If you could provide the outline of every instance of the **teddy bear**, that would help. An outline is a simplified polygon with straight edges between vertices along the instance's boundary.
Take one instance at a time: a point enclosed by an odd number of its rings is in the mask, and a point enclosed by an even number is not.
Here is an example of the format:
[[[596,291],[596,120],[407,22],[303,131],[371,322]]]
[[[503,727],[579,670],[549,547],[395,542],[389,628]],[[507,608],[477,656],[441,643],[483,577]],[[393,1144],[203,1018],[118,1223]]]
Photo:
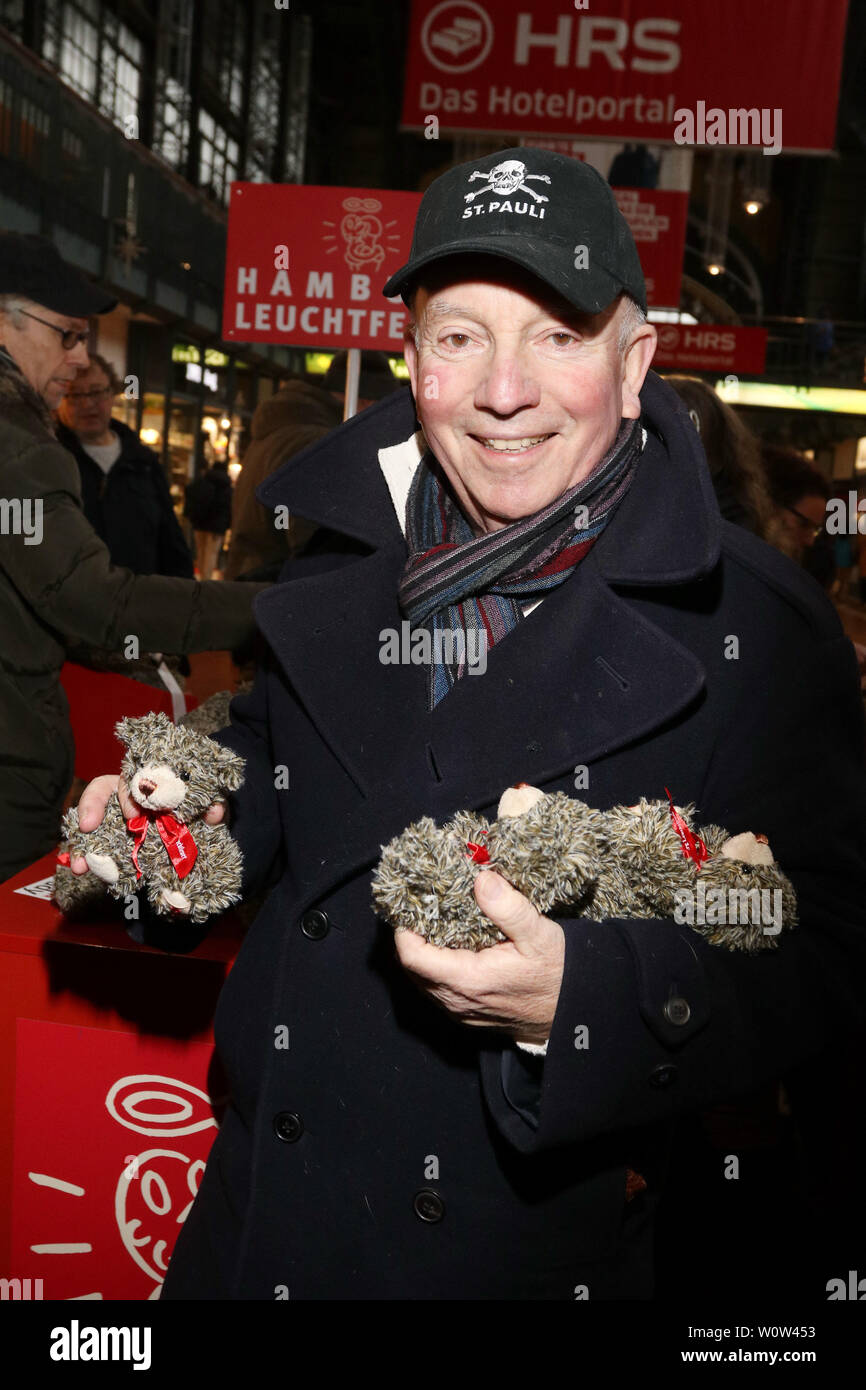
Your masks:
[[[747,831],[731,838],[723,828],[711,824],[696,832],[693,805],[676,807],[668,791],[668,802],[643,799],[635,806],[615,806],[604,813],[560,792],[549,794],[523,783],[504,792],[494,822],[475,812],[459,812],[441,829],[428,816],[416,822],[384,847],[372,881],[374,908],[397,930],[412,930],[436,946],[479,950],[507,939],[479,909],[473,891],[474,879],[483,868],[496,869],[543,914],[555,906],[589,919],[671,917],[694,927],[712,944],[751,952],[776,946],[780,929],[797,924],[795,891],[774,860],[767,838]]]
[[[101,824],[87,834],[79,828],[77,807],[65,813],[53,893],[60,910],[70,914],[107,892],[120,899],[145,887],[151,907],[159,914],[183,913],[196,924],[240,901],[242,854],[224,824],[210,825],[203,817],[210,804],[243,785],[244,759],[193,728],[173,724],[164,713],[152,713],[142,717],[120,719],[114,733],[126,747],[121,770],[131,796],[143,810],[127,822],[115,791],[111,795]],[[91,873],[75,876],[69,866],[71,855],[84,855]]]

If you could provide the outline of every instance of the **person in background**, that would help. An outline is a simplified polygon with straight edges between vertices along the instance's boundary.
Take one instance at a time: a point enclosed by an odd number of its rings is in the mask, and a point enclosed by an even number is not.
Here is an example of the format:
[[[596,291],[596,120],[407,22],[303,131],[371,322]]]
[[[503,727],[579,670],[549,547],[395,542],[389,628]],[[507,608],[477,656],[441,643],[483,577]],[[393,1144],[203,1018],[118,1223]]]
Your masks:
[[[857,537],[844,532],[832,536],[833,553],[835,565],[835,578],[831,591],[831,597],[838,602],[851,602],[857,595],[859,573],[857,543]],[[833,500],[841,503],[843,508],[847,511],[848,496],[847,489],[835,494]]]
[[[251,604],[264,585],[199,584],[190,579],[137,574],[112,564],[109,552],[83,512],[78,466],[55,437],[52,416],[80,371],[88,369],[89,316],[109,313],[117,301],[64,261],[51,241],[37,236],[0,232],[0,496],[5,502],[0,560],[0,883],[57,846],[63,804],[74,777],[74,740],[59,673],[72,645],[81,644],[128,656],[130,635],[142,651],[192,652],[231,649],[255,631]]]
[[[816,321],[811,325],[810,334],[810,343],[814,360],[819,371],[823,371],[827,368],[835,349],[835,340],[834,325],[830,315],[829,307],[825,304],[819,307]]]
[[[138,574],[160,574],[192,579],[194,575],[192,556],[175,514],[166,475],[156,454],[142,443],[133,429],[112,417],[113,402],[122,387],[110,363],[99,354],[90,354],[90,366],[70,384],[59,408],[58,440],[77,458],[84,511],[94,529],[107,546],[113,564],[123,566]]]
[[[608,176],[609,184],[614,187],[645,188],[657,188],[661,161],[645,144],[625,144],[613,160]]]
[[[683,401],[702,443],[722,516],[773,544],[779,528],[762,465],[759,441],[731,407],[725,403],[707,383],[696,377],[672,375],[665,378]]]
[[[243,466],[236,485],[232,519],[232,535],[225,577],[276,581],[286,560],[297,556],[321,528],[301,517],[290,514],[287,529],[276,529],[275,514],[256,499],[256,489],[285,462],[342,423],[347,353],[342,351],[334,356],[320,386],[300,377],[288,380],[272,397],[259,405],[252,419],[252,443],[243,458]],[[400,387],[383,352],[362,352],[358,405],[359,412]]]
[[[236,483],[232,510],[232,534],[226,568],[227,579],[250,578],[276,580],[285,562],[296,550],[304,523],[291,516],[285,529],[276,529],[274,513],[256,500],[255,492],[261,483],[288,459],[319,439],[341,423],[342,411],[330,393],[302,377],[293,377],[255,409],[251,425],[251,442],[242,459],[242,468]]]
[[[771,543],[799,563],[827,590],[831,588],[835,575],[834,541],[825,528],[826,508],[830,490],[824,477],[804,455],[791,448],[763,444],[762,456],[769,489],[779,525]]]
[[[212,579],[222,547],[225,535],[231,524],[232,508],[232,486],[226,458],[217,458],[208,469],[187,488],[184,509],[184,514],[193,527],[196,547],[196,566],[199,578],[206,580]]]

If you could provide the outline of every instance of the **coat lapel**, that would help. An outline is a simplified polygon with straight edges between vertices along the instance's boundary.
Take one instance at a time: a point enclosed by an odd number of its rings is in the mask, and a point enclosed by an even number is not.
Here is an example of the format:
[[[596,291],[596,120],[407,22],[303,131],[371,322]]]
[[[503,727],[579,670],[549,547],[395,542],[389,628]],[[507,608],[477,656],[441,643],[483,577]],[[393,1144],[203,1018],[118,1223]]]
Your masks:
[[[645,420],[652,428],[632,486],[604,533],[571,577],[487,655],[487,672],[464,677],[432,713],[427,709],[425,666],[382,663],[383,632],[402,628],[396,588],[405,559],[405,545],[378,462],[376,448],[413,432],[414,411],[373,409],[380,420],[355,420],[358,449],[349,448],[351,429],[337,431],[324,458],[319,445],[270,479],[259,498],[335,526],[377,547],[371,555],[335,569],[275,586],[256,599],[256,618],[301,702],[363,796],[356,811],[339,830],[340,858],[311,890],[310,901],[339,875],[376,860],[382,843],[421,815],[446,816],[461,807],[477,809],[495,805],[504,787],[518,780],[542,785],[648,734],[684,709],[701,691],[706,676],[699,661],[615,592],[614,585],[678,584],[710,572],[717,561],[720,524],[707,471],[688,417],[671,406],[672,393],[658,382],[645,401]],[[663,437],[652,414],[666,406]],[[318,493],[310,481],[310,456],[320,479]]]

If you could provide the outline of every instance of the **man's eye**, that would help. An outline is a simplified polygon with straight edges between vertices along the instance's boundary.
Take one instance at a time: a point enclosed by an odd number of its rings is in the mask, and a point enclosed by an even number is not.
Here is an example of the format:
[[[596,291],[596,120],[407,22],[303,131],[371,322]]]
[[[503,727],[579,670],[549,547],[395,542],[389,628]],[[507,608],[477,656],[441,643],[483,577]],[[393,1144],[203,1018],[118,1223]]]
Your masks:
[[[448,346],[459,348],[465,346],[470,340],[469,335],[465,333],[456,332],[445,335],[442,341]]]
[[[576,337],[571,333],[564,330],[557,330],[549,335],[550,340],[554,341],[555,346],[560,347],[568,346],[569,344],[577,341]]]

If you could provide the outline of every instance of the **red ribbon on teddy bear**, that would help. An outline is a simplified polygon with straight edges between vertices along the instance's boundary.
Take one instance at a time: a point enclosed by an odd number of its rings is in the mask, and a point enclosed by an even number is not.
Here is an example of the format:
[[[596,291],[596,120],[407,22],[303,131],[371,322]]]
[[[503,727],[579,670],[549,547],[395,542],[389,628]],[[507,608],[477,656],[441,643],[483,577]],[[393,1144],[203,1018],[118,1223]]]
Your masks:
[[[143,875],[138,862],[138,851],[146,836],[149,825],[154,822],[179,878],[183,879],[192,869],[198,854],[198,848],[191,833],[186,825],[179,821],[168,812],[163,812],[154,817],[152,822],[148,815],[143,813],[127,819],[127,828],[134,837],[135,842],[132,852],[132,858],[138,879]]]

